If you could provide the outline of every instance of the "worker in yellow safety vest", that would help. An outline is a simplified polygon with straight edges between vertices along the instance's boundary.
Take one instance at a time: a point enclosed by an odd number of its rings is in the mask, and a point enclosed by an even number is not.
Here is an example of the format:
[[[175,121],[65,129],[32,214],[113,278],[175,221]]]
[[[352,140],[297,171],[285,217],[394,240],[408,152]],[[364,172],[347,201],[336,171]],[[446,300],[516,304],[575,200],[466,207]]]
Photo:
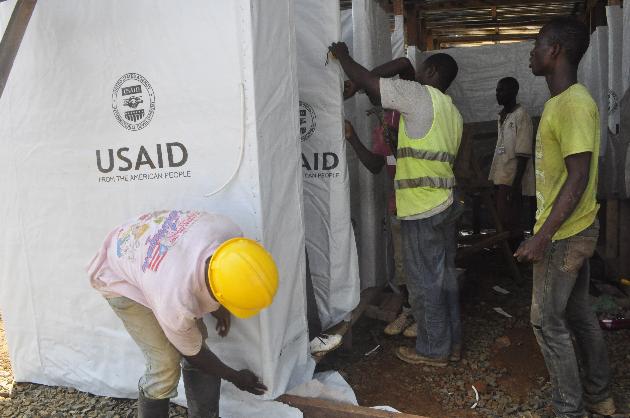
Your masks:
[[[354,93],[363,89],[374,104],[400,112],[395,183],[397,215],[401,220],[404,261],[411,308],[417,323],[415,348],[399,347],[395,354],[402,360],[409,363],[444,367],[451,361],[459,361],[461,350],[461,328],[457,276],[455,267],[456,235],[456,222],[462,211],[462,204],[454,195],[455,180],[453,166],[461,140],[463,125],[462,117],[450,98],[445,92],[457,75],[458,65],[451,56],[441,53],[433,54],[423,62],[417,73],[407,58],[400,58],[384,64],[369,71],[353,60],[345,44],[341,42],[330,45],[329,51],[337,58],[353,86]]]

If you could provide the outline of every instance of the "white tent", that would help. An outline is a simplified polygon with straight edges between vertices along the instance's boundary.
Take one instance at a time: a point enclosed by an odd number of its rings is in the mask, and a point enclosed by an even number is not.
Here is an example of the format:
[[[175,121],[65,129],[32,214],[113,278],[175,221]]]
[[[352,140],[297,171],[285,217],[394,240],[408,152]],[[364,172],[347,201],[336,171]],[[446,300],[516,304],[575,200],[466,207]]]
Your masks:
[[[302,210],[302,173],[298,135],[298,101],[296,64],[290,59],[296,52],[291,0],[243,0],[211,3],[195,0],[183,5],[168,1],[46,0],[37,4],[0,103],[0,147],[9,151],[0,153],[1,226],[5,235],[0,247],[0,301],[16,380],[73,387],[101,395],[134,397],[144,362],[140,353],[104,300],[89,285],[84,268],[111,227],[141,212],[162,208],[202,209],[226,214],[236,221],[249,236],[259,240],[271,250],[280,268],[281,284],[273,306],[249,321],[235,320],[228,338],[221,340],[211,334],[208,344],[231,367],[253,369],[269,387],[266,397],[270,399],[311,378],[313,365],[308,355],[305,311],[304,226]],[[116,93],[130,81],[147,93],[136,122],[117,117]],[[0,24],[6,24],[10,3],[1,3]],[[226,403],[242,394],[221,398]],[[233,416],[227,407],[221,415]]]

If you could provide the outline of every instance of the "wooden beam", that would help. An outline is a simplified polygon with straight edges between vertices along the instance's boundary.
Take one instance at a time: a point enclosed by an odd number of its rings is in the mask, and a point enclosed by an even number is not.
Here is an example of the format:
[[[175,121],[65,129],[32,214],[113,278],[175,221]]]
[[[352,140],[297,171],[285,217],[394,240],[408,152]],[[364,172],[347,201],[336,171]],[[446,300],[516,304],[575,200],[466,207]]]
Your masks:
[[[434,29],[466,28],[473,29],[483,27],[518,27],[543,25],[557,15],[552,14],[548,14],[550,15],[506,18],[500,19],[495,21],[491,19],[470,20],[466,21],[462,20],[455,20],[435,21],[427,20],[427,25],[428,29]],[[558,16],[565,16],[561,12]]]
[[[468,10],[473,9],[497,7],[518,6],[538,4],[541,5],[546,5],[550,3],[543,0],[445,0],[447,1],[433,2],[422,5],[422,10],[431,12],[435,11],[458,10]],[[552,3],[565,4],[573,4],[575,1],[555,1]]]
[[[410,7],[405,7],[404,12],[405,30],[407,45],[412,46],[418,45],[418,7],[414,5]]]
[[[19,48],[33,11],[38,0],[19,0],[16,4],[0,44],[0,98],[1,98]]]
[[[304,418],[428,418],[416,415],[390,412],[333,401],[289,395],[282,395],[276,400],[298,409],[304,414]]]
[[[514,41],[535,39],[538,34],[501,34],[497,35],[496,34],[492,35],[470,36],[462,36],[442,37],[438,38],[438,44],[447,43],[463,43],[486,42]]]
[[[396,15],[404,15],[404,1],[402,0],[393,0],[393,14]]]

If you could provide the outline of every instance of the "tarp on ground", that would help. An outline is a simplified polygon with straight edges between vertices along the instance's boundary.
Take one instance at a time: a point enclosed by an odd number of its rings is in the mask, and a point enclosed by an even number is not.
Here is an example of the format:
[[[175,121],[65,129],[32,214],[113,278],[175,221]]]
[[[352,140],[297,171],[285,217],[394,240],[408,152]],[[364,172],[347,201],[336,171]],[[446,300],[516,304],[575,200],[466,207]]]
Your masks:
[[[382,226],[384,218],[387,214],[387,198],[386,187],[388,179],[384,169],[378,176],[373,174],[357,161],[355,167],[353,185],[358,183],[358,188],[352,190],[352,215],[356,222],[356,228],[362,289],[384,284],[386,280],[385,239]],[[353,18],[353,58],[366,68],[370,69],[391,60],[392,52],[388,16],[376,0],[352,0]],[[354,101],[355,110],[352,121],[356,132],[363,143],[368,149],[372,149],[372,132],[377,122],[376,116],[367,116],[365,112],[375,107],[369,101],[366,95],[362,93],[347,101]]]
[[[286,0],[241,0],[230,2],[189,1],[185,6],[171,1],[46,0],[37,4],[0,104],[0,184],[0,226],[4,233],[0,248],[0,301],[15,380],[73,387],[103,396],[134,397],[145,360],[106,302],[89,284],[85,268],[109,230],[115,225],[139,213],[164,208],[199,209],[225,214],[235,220],[247,235],[260,241],[271,250],[280,270],[280,287],[273,306],[258,316],[247,320],[234,319],[229,336],[221,340],[212,331],[207,344],[232,368],[249,368],[259,375],[269,388],[266,398],[274,397],[312,377],[313,363],[308,354],[305,307],[301,152],[298,137],[298,105],[292,1]],[[241,401],[230,394],[222,399],[224,417],[242,416],[229,407]],[[121,102],[121,95],[135,91],[135,102]],[[227,186],[213,196],[205,197],[232,179]],[[181,385],[177,402],[184,402]],[[214,330],[213,319],[207,319],[210,330]]]
[[[497,82],[503,77],[513,77],[518,80],[520,87],[517,101],[527,109],[531,116],[538,116],[542,114],[544,104],[549,97],[547,86],[543,77],[534,77],[529,66],[529,55],[534,46],[532,41],[493,45],[468,48],[464,47],[433,51],[419,54],[418,65],[430,54],[438,52],[443,52],[452,56],[458,64],[459,70],[458,75],[447,92],[453,99],[463,118],[465,123],[489,121],[496,120],[500,107],[497,103],[495,94]]]
[[[295,16],[298,78],[300,103],[299,107],[300,139],[302,146],[301,162],[303,171],[306,243],[319,314],[324,329],[336,324],[345,319],[358,304],[360,285],[356,247],[350,216],[349,178],[343,129],[342,69],[334,59],[327,57],[329,44],[340,40],[341,30],[339,0],[315,2],[308,0],[295,0]]]

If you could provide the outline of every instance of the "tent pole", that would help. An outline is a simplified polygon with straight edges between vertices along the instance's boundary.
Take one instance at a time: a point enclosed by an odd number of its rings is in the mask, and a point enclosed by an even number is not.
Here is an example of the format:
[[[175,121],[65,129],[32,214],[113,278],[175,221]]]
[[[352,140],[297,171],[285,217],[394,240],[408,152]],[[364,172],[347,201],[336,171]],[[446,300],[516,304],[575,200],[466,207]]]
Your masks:
[[[0,98],[1,98],[8,78],[25,32],[37,1],[38,0],[19,0],[16,4],[0,44]]]

